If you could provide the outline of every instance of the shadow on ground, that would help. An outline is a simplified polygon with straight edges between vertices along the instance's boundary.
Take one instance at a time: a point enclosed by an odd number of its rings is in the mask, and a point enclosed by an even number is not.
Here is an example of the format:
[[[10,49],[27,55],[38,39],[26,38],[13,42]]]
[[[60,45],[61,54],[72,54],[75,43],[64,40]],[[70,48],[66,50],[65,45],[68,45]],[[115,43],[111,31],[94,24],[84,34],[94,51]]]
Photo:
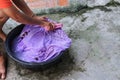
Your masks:
[[[65,51],[63,56],[62,57],[60,62],[56,64],[45,70],[33,71],[32,71],[28,69],[23,68],[22,66],[16,63],[15,62],[16,66],[17,74],[20,74],[18,75],[25,77],[23,76],[27,77],[34,76],[32,75],[33,73],[36,77],[36,79],[40,79],[40,76],[46,76],[51,80],[53,80],[61,77],[62,76],[68,75],[69,72],[73,70],[74,65],[73,58],[70,56],[69,51],[68,49],[67,51]]]

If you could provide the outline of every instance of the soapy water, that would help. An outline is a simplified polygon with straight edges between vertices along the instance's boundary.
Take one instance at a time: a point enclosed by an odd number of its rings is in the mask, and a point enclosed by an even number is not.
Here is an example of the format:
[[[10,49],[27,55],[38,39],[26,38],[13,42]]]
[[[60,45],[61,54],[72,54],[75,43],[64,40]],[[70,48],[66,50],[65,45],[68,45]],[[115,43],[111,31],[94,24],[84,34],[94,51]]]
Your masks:
[[[43,62],[54,58],[60,54],[62,54],[60,53],[70,47],[71,43],[71,40],[62,29],[62,24],[60,23],[58,23],[52,20],[48,19],[48,21],[50,21],[51,23],[51,21],[55,23],[56,27],[56,29],[52,31],[47,31],[42,27],[38,25],[25,25],[23,29],[20,34],[19,36],[14,39],[13,44],[12,51],[13,49],[14,54],[18,59],[28,62]]]

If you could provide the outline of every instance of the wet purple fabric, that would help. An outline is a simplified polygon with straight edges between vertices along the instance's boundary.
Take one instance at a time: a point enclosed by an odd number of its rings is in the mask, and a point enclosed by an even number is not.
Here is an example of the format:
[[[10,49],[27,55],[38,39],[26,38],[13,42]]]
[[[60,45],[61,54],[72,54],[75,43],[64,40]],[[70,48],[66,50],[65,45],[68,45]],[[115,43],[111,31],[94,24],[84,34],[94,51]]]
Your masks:
[[[46,61],[50,59],[54,58],[60,54],[61,52],[70,47],[71,43],[71,40],[66,34],[60,27],[60,25],[53,31],[46,31],[44,28],[37,25],[26,25],[23,29],[20,35],[16,38],[15,39],[13,43],[13,50],[16,56],[21,60],[28,62],[41,62]]]

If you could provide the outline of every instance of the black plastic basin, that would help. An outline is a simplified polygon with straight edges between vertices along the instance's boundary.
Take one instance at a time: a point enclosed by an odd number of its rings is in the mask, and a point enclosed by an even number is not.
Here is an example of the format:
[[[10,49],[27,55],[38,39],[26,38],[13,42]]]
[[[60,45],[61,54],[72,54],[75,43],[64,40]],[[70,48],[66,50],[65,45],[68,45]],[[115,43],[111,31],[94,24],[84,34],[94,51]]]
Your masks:
[[[33,69],[45,69],[55,64],[60,61],[61,57],[62,56],[64,52],[61,52],[59,55],[52,59],[48,60],[44,62],[36,63],[30,62],[26,62],[19,59],[14,55],[14,51],[12,51],[12,43],[15,38],[20,34],[22,30],[25,25],[24,24],[20,24],[22,25],[19,25],[15,28],[8,34],[5,42],[5,46],[8,56],[10,56],[10,58],[11,58],[15,61],[23,66],[23,67]]]

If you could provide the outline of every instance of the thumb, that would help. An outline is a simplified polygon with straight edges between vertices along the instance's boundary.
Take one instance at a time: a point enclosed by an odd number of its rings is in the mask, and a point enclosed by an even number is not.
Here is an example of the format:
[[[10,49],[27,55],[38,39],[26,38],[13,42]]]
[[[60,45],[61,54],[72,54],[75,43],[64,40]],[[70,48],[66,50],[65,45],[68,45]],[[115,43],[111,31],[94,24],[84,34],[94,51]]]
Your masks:
[[[5,73],[2,73],[1,78],[3,80],[5,79]]]
[[[45,30],[48,31],[49,31],[50,28],[48,26],[44,26]]]

